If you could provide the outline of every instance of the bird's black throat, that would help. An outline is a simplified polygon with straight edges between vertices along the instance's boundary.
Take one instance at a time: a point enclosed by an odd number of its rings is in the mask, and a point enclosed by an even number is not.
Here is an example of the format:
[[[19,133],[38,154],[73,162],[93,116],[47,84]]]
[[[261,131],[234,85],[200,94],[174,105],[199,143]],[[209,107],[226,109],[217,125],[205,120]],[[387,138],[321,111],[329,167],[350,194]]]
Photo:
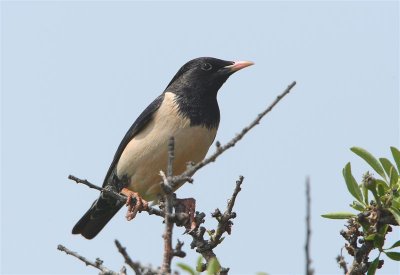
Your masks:
[[[175,94],[175,98],[178,108],[180,114],[186,118],[190,119],[190,126],[202,126],[210,129],[214,128],[218,128],[220,120],[220,113],[218,104],[217,99],[217,93],[211,93],[208,91],[196,91],[195,93],[186,91],[181,91]]]

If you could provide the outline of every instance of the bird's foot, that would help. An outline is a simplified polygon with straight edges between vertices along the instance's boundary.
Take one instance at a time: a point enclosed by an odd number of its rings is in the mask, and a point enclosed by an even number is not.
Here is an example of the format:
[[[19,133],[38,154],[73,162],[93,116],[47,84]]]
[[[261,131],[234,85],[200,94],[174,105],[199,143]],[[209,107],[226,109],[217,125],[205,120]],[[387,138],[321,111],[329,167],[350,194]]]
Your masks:
[[[193,231],[197,226],[196,222],[195,221],[195,211],[196,203],[195,199],[191,198],[187,198],[183,199],[176,199],[176,206],[175,208],[177,212],[183,212],[189,215],[189,219],[185,226],[186,230],[185,234],[186,233]]]
[[[126,215],[126,219],[129,221],[133,219],[136,215],[137,213],[148,209],[148,202],[141,198],[139,194],[128,189],[124,187],[121,191],[121,193],[127,197],[126,205],[128,208],[127,214]]]

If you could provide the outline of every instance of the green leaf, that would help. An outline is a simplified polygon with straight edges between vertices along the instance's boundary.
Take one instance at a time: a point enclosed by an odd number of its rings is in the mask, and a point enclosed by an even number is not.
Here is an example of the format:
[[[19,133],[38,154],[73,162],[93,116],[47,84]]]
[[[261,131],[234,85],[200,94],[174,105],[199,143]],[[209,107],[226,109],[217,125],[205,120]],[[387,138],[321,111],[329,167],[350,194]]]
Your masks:
[[[207,274],[210,275],[214,275],[219,273],[221,265],[220,267],[220,265],[217,259],[218,258],[212,258],[208,264],[207,270]]]
[[[351,172],[351,166],[350,161],[349,164],[348,162],[343,170],[343,175],[348,189],[352,196],[362,203],[363,202],[362,195],[362,194],[358,185]]]
[[[187,272],[187,273],[191,275],[195,275],[197,274],[195,270],[193,268],[186,264],[182,263],[177,263],[177,266],[182,269],[182,270]]]
[[[384,187],[383,189],[382,185],[378,185],[377,188],[377,195],[380,197],[384,196],[385,192]]]
[[[379,234],[377,234],[374,239],[373,241],[375,248],[378,248],[380,252],[382,249],[382,247],[384,243],[384,239],[383,235]]]
[[[352,147],[351,150],[353,152],[359,156],[367,162],[377,173],[385,179],[386,179],[386,177],[383,169],[381,165],[378,161],[374,156],[364,149],[359,147]]]
[[[329,213],[321,215],[322,217],[330,219],[348,219],[356,216],[355,214],[348,212],[332,212],[334,213]]]
[[[398,183],[393,184],[395,185],[391,187],[397,190],[400,190],[400,174],[397,182]]]
[[[197,262],[196,266],[196,270],[199,272],[202,272],[203,262],[203,257],[201,256],[199,256]]]
[[[353,201],[352,205],[351,203],[350,206],[351,207],[356,210],[362,212],[365,210],[365,205],[360,203],[357,201]]]
[[[400,261],[400,252],[384,252],[389,258],[396,261]]]
[[[395,147],[390,147],[393,157],[394,160],[397,166],[397,169],[400,174],[400,151]]]
[[[375,181],[377,185],[381,185],[381,187],[385,190],[383,191],[388,191],[390,187],[388,185],[386,182],[380,179],[375,179]]]
[[[377,188],[377,192],[380,198],[381,197],[389,190],[389,188],[386,182],[382,180],[378,179],[376,179]]]
[[[392,166],[390,177],[390,187],[394,187],[398,181],[399,177],[397,170],[393,167]]]
[[[392,213],[395,219],[400,226],[400,210],[392,206],[388,209],[391,213]]]
[[[390,177],[391,171],[392,166],[394,168],[393,164],[386,158],[379,158],[379,160],[382,165],[387,176]]]
[[[392,246],[386,249],[387,250],[389,250],[400,246],[400,240],[396,242],[395,242]]]
[[[257,272],[256,275],[268,275],[268,273],[264,272]]]
[[[397,171],[393,164],[387,159],[385,158],[381,158],[379,159],[385,171],[388,176],[390,183],[389,181],[389,185],[390,187],[394,186],[395,183],[397,183],[398,177],[399,176]]]
[[[371,234],[365,237],[365,240],[371,241],[374,240],[377,235],[378,234],[375,233]]]
[[[374,275],[376,272],[377,266],[378,268],[379,260],[379,255],[378,257],[374,259],[374,260],[371,264],[368,270],[367,275]]]
[[[396,209],[400,209],[400,198],[396,198],[392,199],[392,207]]]
[[[359,221],[358,219],[358,221],[362,227],[364,232],[368,232],[369,231],[371,226],[369,222],[367,221]]]
[[[378,232],[383,236],[385,236],[389,227],[389,226],[388,224],[384,224],[379,228]]]
[[[362,193],[364,198],[364,201],[365,205],[369,205],[368,189],[365,185],[366,184],[362,184],[361,189],[362,189]]]

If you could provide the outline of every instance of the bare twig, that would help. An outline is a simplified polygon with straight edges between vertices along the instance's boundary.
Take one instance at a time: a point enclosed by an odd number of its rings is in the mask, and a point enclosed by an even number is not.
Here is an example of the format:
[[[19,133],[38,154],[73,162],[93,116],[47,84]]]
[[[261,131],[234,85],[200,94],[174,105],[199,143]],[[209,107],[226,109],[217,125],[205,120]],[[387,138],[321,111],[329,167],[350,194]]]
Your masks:
[[[191,244],[191,249],[196,248],[196,252],[201,254],[208,264],[212,259],[217,257],[213,251],[213,249],[217,246],[225,239],[221,236],[225,233],[231,234],[232,225],[233,225],[232,219],[236,218],[236,213],[232,211],[235,203],[236,198],[238,194],[241,190],[241,185],[245,177],[241,176],[236,182],[236,186],[233,193],[231,197],[228,201],[227,208],[223,214],[218,208],[212,213],[212,217],[216,219],[218,223],[216,230],[206,230],[202,225],[196,229],[188,233],[192,236],[193,240]],[[205,213],[197,213],[196,218],[196,224],[204,223]],[[222,268],[221,266],[220,274],[227,274],[230,268]],[[207,240],[203,238],[206,231],[211,237]],[[203,272],[206,268],[206,265],[203,265],[202,270]]]
[[[127,199],[127,197],[122,194],[117,193],[112,190],[100,187],[92,183],[85,179],[81,179],[76,177],[72,175],[70,175],[69,174],[68,179],[75,181],[76,183],[80,183],[85,185],[89,187],[90,188],[92,188],[104,193],[114,198],[123,203],[125,203]]]
[[[348,274],[348,269],[347,264],[343,256],[342,255],[342,250],[341,248],[341,253],[336,258],[337,263],[338,263],[340,268],[343,269],[344,275]]]
[[[173,256],[176,257],[184,258],[186,255],[186,254],[182,249],[182,248],[184,244],[185,243],[181,242],[178,238],[177,243],[173,252]]]
[[[221,215],[219,209],[216,209],[213,214],[212,212],[212,217],[216,218],[218,222],[217,230],[216,230],[215,234],[211,240],[211,247],[213,248],[217,246],[221,241],[221,236],[222,238],[223,233],[227,232],[230,236],[231,232],[231,228],[233,224],[231,220],[235,218],[236,217],[236,213],[232,211],[238,194],[241,190],[241,185],[243,182],[244,178],[243,176],[239,176],[239,178],[236,182],[236,186],[232,195],[227,204],[227,208],[223,214]]]
[[[68,179],[75,181],[76,183],[80,183],[85,185],[89,187],[100,191],[118,200],[125,205],[127,198],[125,195],[117,193],[110,189],[100,187],[92,183],[85,179],[81,179],[76,177],[72,175],[68,175]],[[162,217],[164,217],[164,216],[163,212],[158,209],[154,207],[148,206],[148,209],[143,210],[142,212],[146,212],[150,215],[154,215]]]
[[[124,259],[126,264],[130,267],[132,268],[136,275],[147,274],[157,274],[159,273],[155,270],[152,270],[151,267],[146,267],[141,265],[140,262],[134,262],[128,254],[125,247],[122,246],[118,240],[115,240],[115,245],[116,245],[119,252],[120,252]]]
[[[69,255],[73,256],[77,258],[83,262],[87,265],[92,266],[96,268],[101,271],[100,274],[103,275],[119,275],[122,273],[118,273],[107,268],[108,267],[103,266],[103,261],[98,258],[97,258],[95,262],[93,262],[80,255],[76,252],[72,251],[68,249],[64,246],[62,245],[58,245],[57,249],[64,252]]]
[[[76,183],[80,183],[85,185],[91,188],[95,189],[99,191],[104,191],[104,188],[102,188],[89,182],[89,181],[85,179],[81,179],[76,177],[72,175],[70,175],[69,174],[68,179],[75,181]],[[115,193],[116,197],[122,200],[124,199],[124,196],[117,193]]]
[[[313,275],[314,271],[311,267],[311,261],[312,263],[310,252],[311,231],[311,203],[310,184],[310,180],[307,176],[306,183],[306,234],[305,252],[306,262],[306,274],[309,275]]]
[[[250,130],[260,123],[261,119],[273,109],[280,101],[282,99],[287,95],[296,84],[297,82],[293,81],[266,109],[259,114],[257,116],[249,125],[243,128],[239,134],[238,134],[227,143],[225,145],[221,146],[219,142],[216,143],[217,149],[211,156],[196,164],[194,166],[190,166],[185,172],[178,176],[174,176],[170,186],[174,187],[183,182],[187,181],[187,179],[191,177],[196,171],[214,161],[224,152],[230,148],[236,145],[236,143],[242,139]]]
[[[173,199],[172,188],[170,183],[173,175],[174,147],[174,139],[175,138],[171,137],[168,142],[168,157],[167,176],[163,176],[164,180],[162,184],[164,191],[164,212],[165,228],[163,236],[164,242],[164,248],[163,263],[161,269],[162,274],[171,274],[171,264],[174,253],[172,246],[172,236],[174,223],[171,218],[173,211]]]

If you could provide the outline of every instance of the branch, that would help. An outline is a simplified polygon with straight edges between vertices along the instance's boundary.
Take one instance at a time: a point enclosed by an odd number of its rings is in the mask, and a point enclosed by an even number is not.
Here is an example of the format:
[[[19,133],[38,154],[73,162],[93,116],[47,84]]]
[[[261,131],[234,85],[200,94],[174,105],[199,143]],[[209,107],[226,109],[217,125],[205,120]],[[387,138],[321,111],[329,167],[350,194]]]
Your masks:
[[[224,214],[221,215],[221,213],[219,209],[217,209],[212,213],[212,217],[216,218],[218,222],[218,224],[217,229],[215,234],[211,240],[211,244],[212,248],[216,247],[221,241],[221,236],[222,238],[223,233],[227,232],[230,236],[231,232],[231,228],[233,224],[231,220],[235,218],[236,218],[236,213],[232,211],[238,194],[241,190],[241,185],[243,182],[244,178],[243,176],[239,176],[239,180],[236,181],[236,186],[232,195],[227,204],[227,208],[224,213]]]
[[[184,242],[181,242],[178,238],[177,243],[174,250],[173,251],[173,256],[176,257],[184,258],[186,255],[186,254],[182,249],[182,248],[184,244]]]
[[[76,183],[80,183],[104,193],[116,199],[125,205],[127,198],[125,195],[118,193],[110,189],[100,187],[91,183],[87,180],[78,178],[72,175],[68,175],[68,179],[75,181]],[[148,206],[148,209],[142,211],[146,212],[150,215],[154,215],[162,217],[164,217],[164,216],[163,212],[158,209],[154,207]]]
[[[241,132],[231,139],[229,142],[222,146],[219,142],[216,143],[217,149],[211,156],[198,163],[193,166],[190,166],[185,172],[180,175],[173,177],[171,184],[172,188],[183,182],[188,181],[191,177],[196,171],[214,161],[223,153],[230,148],[236,145],[236,143],[242,139],[250,130],[260,123],[261,119],[271,111],[291,90],[297,83],[293,81],[267,108],[263,111],[247,126],[241,130]]]
[[[196,252],[201,254],[208,264],[212,259],[217,257],[213,251],[213,249],[221,243],[225,239],[222,236],[226,231],[230,236],[233,223],[232,220],[236,217],[236,213],[232,211],[238,194],[241,190],[241,185],[245,177],[240,176],[236,182],[236,186],[232,195],[227,204],[227,208],[223,214],[218,208],[212,213],[212,217],[213,217],[218,221],[217,230],[206,230],[206,228],[202,226],[198,227],[194,230],[188,233],[192,236],[193,240],[191,244],[192,249],[197,247]],[[200,224],[204,223],[205,214],[196,212],[196,224],[200,225]],[[230,268],[222,268],[221,266],[220,274],[227,274]],[[203,238],[206,231],[210,236],[209,241]],[[207,266],[203,264],[201,272],[205,270]]]
[[[64,252],[68,255],[70,255],[77,258],[83,262],[88,266],[92,266],[100,270],[101,271],[100,274],[103,275],[120,275],[124,274],[124,269],[121,270],[121,273],[118,273],[109,269],[104,266],[103,265],[103,261],[98,258],[97,258],[95,262],[90,261],[84,257],[80,255],[76,252],[74,252],[68,249],[62,245],[58,245],[57,249]]]
[[[172,236],[174,223],[171,218],[173,211],[173,189],[170,184],[173,174],[174,148],[174,139],[175,138],[171,137],[168,142],[168,156],[167,177],[161,170],[160,172],[164,180],[163,181],[162,185],[164,192],[164,214],[165,228],[163,236],[164,242],[164,250],[163,261],[161,271],[162,274],[171,274],[171,264],[174,253],[172,246]]]
[[[352,218],[347,220],[347,230],[342,230],[340,233],[342,236],[348,243],[345,244],[345,247],[348,253],[354,258],[352,264],[348,268],[348,274],[352,275],[356,275],[365,274],[368,270],[370,266],[371,262],[369,262],[369,255],[372,250],[376,248],[373,240],[367,240],[364,238],[368,235],[362,230],[360,230],[363,224],[368,223],[370,227],[369,229],[369,233],[373,232],[380,233],[380,227],[384,225],[380,223],[380,217],[381,211],[378,207],[374,207],[369,211],[359,213],[357,217]],[[383,260],[380,260],[377,269],[381,268],[383,264]]]
[[[132,268],[132,269],[135,273],[137,275],[145,274],[148,275],[158,274],[158,272],[150,267],[146,267],[141,265],[140,262],[136,262],[132,261],[132,260],[126,251],[126,248],[122,246],[118,240],[115,240],[115,245],[116,245],[119,252],[120,252],[124,259],[126,264],[130,267]]]
[[[347,264],[343,256],[342,255],[342,250],[341,248],[341,253],[336,258],[337,263],[338,263],[340,268],[343,269],[344,275],[347,275],[348,273],[348,269]]]
[[[310,185],[310,181],[309,177],[307,177],[306,182],[306,241],[305,246],[306,266],[306,275],[313,275],[314,271],[311,267],[311,262],[312,262],[310,254],[310,250],[311,230],[311,204]]]

